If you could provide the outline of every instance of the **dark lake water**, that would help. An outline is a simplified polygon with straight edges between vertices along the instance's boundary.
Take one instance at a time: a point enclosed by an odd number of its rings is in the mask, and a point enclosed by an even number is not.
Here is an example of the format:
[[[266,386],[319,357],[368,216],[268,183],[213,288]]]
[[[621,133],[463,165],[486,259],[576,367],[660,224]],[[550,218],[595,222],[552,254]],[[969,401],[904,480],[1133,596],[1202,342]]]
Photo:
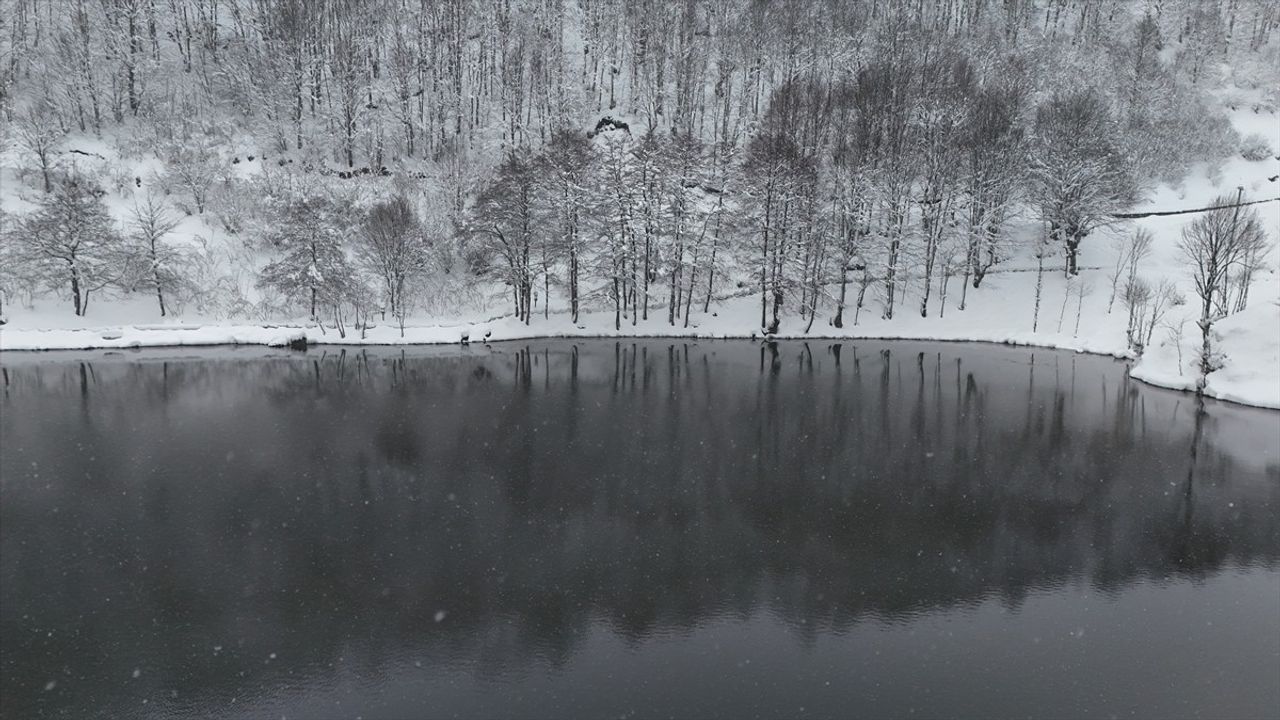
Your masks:
[[[0,716],[206,718],[966,716],[1274,718],[1280,710],[1280,416],[1141,386],[1111,359],[1024,349],[949,344],[550,341],[465,348],[287,353],[260,349],[4,355],[0,467]]]

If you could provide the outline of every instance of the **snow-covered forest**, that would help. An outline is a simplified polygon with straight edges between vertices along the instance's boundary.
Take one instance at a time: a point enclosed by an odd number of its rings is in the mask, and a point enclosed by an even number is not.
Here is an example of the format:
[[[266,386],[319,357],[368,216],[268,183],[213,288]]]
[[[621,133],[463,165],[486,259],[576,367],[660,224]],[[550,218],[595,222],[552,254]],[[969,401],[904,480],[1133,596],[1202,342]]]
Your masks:
[[[1081,348],[1138,354],[1161,343],[1170,364],[1159,372],[1200,384],[1224,362],[1212,342],[1214,324],[1257,303],[1275,304],[1275,204],[1242,204],[1274,197],[1280,97],[1280,5],[1264,0],[787,0],[0,0],[0,111],[3,115],[1,313],[15,327],[39,329],[195,319],[205,323],[308,323],[334,339],[404,336],[415,325],[463,320],[579,328],[592,313],[601,329],[710,327],[767,334],[831,333],[878,321],[881,335],[962,336],[1013,306],[1020,326],[1061,346],[1096,327],[1110,339],[1075,343]],[[1145,226],[1131,214],[1223,205]]]

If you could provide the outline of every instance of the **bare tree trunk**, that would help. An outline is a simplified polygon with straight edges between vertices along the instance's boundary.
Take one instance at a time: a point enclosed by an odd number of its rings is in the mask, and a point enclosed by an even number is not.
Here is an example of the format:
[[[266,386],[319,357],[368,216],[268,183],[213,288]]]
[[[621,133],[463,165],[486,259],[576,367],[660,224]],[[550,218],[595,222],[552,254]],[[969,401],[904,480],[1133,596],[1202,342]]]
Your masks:
[[[1211,330],[1212,322],[1207,310],[1198,322],[1202,332],[1202,347],[1199,365],[1200,369],[1200,376],[1197,381],[1196,389],[1197,395],[1202,395],[1207,384],[1207,375],[1212,371]]]
[[[711,252],[708,267],[707,292],[704,301],[704,314],[708,312],[713,292],[715,272],[715,265],[718,248],[718,240],[720,235],[722,216],[720,213],[723,203],[723,191],[717,202],[717,208],[716,229],[713,235]]]
[[[832,323],[835,328],[843,328],[843,314],[846,303],[848,281],[847,270],[847,263],[842,262],[841,273],[839,297],[836,313]]]
[[[763,229],[762,236],[760,278],[761,300],[761,318],[760,325],[763,330],[766,326],[767,318],[768,296],[769,234],[771,215],[771,187],[766,197],[765,224]]]
[[[1038,328],[1038,315],[1041,302],[1043,282],[1044,260],[1044,253],[1043,250],[1037,253],[1037,258],[1038,262],[1033,322],[1033,332],[1036,332]]]
[[[1065,245],[1066,249],[1066,274],[1069,276],[1075,276],[1079,274],[1078,263],[1078,249],[1082,238],[1075,233],[1067,234]]]
[[[157,272],[155,275],[154,280],[156,287],[156,291],[161,317],[166,317],[166,310],[161,281]]]
[[[571,240],[570,249],[570,298],[572,322],[576,324],[579,319],[578,274],[579,270],[576,246],[576,240]]]
[[[901,245],[899,210],[891,205],[890,210],[889,231],[891,235],[886,271],[885,283],[886,287],[886,305],[883,317],[888,320],[893,318],[896,283],[897,267]]]
[[[74,312],[76,316],[81,316],[83,313],[81,294],[80,274],[73,260],[67,260],[70,267],[70,274]]]

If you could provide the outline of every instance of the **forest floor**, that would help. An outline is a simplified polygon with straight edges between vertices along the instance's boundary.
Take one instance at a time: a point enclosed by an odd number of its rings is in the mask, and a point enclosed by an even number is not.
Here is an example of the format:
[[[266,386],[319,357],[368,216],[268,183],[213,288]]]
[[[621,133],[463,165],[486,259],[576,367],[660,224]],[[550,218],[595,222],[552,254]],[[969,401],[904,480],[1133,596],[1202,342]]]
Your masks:
[[[959,309],[962,279],[952,280],[942,313],[935,286],[927,317],[920,317],[920,282],[912,283],[891,320],[882,318],[882,299],[871,290],[855,324],[853,302],[858,290],[851,285],[843,328],[830,325],[831,307],[821,307],[813,324],[793,312],[783,317],[778,339],[854,339],[861,338],[991,342],[1057,348],[1133,359],[1132,376],[1151,384],[1183,390],[1194,388],[1199,375],[1196,366],[1201,337],[1195,322],[1198,304],[1177,245],[1183,227],[1196,217],[1194,213],[1125,221],[1086,238],[1081,248],[1081,275],[1071,282],[1063,275],[1061,255],[1047,260],[1037,313],[1035,260],[1026,252],[993,270],[978,289],[968,289],[964,310]],[[478,307],[449,316],[423,314],[410,318],[403,332],[389,317],[362,331],[347,327],[343,337],[334,328],[296,319],[267,322],[194,316],[160,318],[154,299],[140,295],[95,300],[86,317],[75,317],[64,299],[43,297],[26,306],[10,303],[5,308],[6,324],[0,327],[0,351],[241,344],[281,346],[304,337],[308,344],[383,345],[477,342],[553,337],[633,337],[760,338],[761,300],[747,285],[740,293],[712,304],[707,314],[698,302],[686,328],[682,318],[669,325],[666,308],[651,302],[647,319],[624,318],[616,330],[614,311],[596,308],[571,323],[563,298],[552,296],[549,318],[540,303],[529,325],[511,317],[509,297],[500,292]],[[1274,247],[1251,288],[1249,308],[1215,324],[1215,350],[1221,353],[1222,367],[1207,377],[1206,395],[1255,406],[1280,409],[1280,262]],[[1187,302],[1171,308],[1138,357],[1130,350],[1126,334],[1128,314],[1120,298],[1111,299],[1117,250],[1111,239],[1130,234],[1140,226],[1154,234],[1153,251],[1138,273],[1153,285],[1164,278],[1175,283]],[[1209,206],[1217,195],[1235,195],[1238,186],[1248,201],[1280,196],[1280,158],[1250,163],[1237,155],[1216,168],[1194,167],[1181,185],[1157,187],[1134,212],[1162,211]],[[1280,149],[1280,117],[1240,106],[1231,116],[1239,134],[1261,133]],[[1273,246],[1280,235],[1280,201],[1256,205]],[[1039,232],[1037,224],[1024,221],[1019,232]],[[22,204],[9,198],[6,209],[15,210]]]

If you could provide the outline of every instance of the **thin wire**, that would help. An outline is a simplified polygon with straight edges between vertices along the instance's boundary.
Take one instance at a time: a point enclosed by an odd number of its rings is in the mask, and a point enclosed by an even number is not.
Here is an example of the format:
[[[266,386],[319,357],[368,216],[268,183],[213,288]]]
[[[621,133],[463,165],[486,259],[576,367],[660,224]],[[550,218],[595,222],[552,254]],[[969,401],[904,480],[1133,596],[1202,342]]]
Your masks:
[[[1280,200],[1280,196],[1272,198],[1238,203],[1198,208],[1167,211],[1156,211],[1141,213],[1115,213],[1110,216],[1119,219],[1136,219],[1157,216],[1168,216],[1204,212],[1215,210],[1234,208],[1276,201]]]

